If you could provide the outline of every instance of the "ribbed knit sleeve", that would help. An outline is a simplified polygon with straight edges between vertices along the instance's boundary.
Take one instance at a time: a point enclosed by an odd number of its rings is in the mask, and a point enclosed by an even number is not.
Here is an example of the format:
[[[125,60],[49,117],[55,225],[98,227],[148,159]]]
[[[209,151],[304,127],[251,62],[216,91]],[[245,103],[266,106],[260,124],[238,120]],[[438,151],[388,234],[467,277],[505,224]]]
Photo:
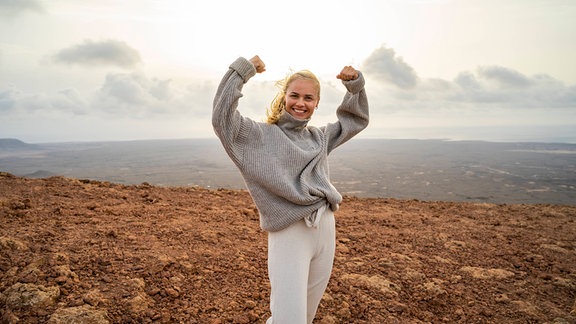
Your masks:
[[[223,78],[217,90],[213,103],[212,124],[216,134],[221,141],[225,149],[235,163],[238,163],[239,151],[242,147],[241,142],[245,141],[254,122],[251,120],[243,117],[237,109],[238,107],[239,99],[243,96],[241,92],[243,85],[257,72],[251,62],[241,57],[232,63]]]
[[[338,120],[337,122],[327,124],[324,129],[328,142],[328,154],[334,149],[352,138],[368,126],[369,120],[369,106],[367,96],[364,88],[365,82],[362,72],[358,71],[359,76],[356,80],[348,81],[343,81],[343,83],[348,90],[336,112]]]

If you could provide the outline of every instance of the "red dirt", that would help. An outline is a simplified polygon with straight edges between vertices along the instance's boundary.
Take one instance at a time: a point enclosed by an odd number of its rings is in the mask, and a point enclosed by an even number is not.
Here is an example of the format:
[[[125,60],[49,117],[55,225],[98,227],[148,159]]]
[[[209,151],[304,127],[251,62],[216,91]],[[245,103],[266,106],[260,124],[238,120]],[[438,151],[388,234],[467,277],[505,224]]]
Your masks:
[[[269,288],[266,269],[266,233],[259,229],[257,211],[246,190],[210,190],[193,187],[157,187],[146,184],[129,186],[103,182],[62,178],[27,179],[0,172],[0,315],[3,323],[64,323],[83,319],[85,323],[263,323],[269,315],[268,304]],[[548,205],[503,205],[346,197],[337,214],[337,249],[333,274],[314,323],[576,323],[576,206]]]

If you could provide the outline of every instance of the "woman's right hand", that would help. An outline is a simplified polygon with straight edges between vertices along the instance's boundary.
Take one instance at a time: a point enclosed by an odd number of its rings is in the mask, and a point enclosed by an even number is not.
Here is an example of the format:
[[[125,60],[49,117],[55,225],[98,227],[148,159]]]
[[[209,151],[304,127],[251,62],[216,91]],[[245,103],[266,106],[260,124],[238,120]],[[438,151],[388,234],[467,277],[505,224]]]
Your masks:
[[[264,62],[260,59],[258,55],[255,56],[249,60],[254,66],[256,70],[257,73],[261,73],[265,71],[265,66]]]

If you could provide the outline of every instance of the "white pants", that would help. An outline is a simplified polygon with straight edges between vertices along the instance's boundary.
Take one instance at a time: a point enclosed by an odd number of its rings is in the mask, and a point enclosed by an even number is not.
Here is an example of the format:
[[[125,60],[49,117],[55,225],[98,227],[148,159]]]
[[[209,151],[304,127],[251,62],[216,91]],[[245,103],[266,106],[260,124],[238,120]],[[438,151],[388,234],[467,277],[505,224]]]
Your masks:
[[[330,208],[326,208],[316,227],[308,227],[304,219],[283,230],[276,232],[268,232],[268,269],[271,287],[270,308],[272,316],[267,320],[266,324],[311,324],[314,318],[319,304],[328,283],[332,269],[335,251],[335,222],[334,215]]]

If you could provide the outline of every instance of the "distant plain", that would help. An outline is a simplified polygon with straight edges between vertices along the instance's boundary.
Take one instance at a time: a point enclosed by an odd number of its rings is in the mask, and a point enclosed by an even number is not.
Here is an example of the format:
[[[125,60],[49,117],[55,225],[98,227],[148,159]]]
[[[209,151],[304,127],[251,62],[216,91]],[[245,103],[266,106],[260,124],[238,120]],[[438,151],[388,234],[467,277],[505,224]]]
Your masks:
[[[433,201],[466,201],[515,204],[576,204],[576,144],[548,143],[507,143],[472,141],[353,139],[330,154],[331,177],[334,184],[344,195],[364,197],[379,197]],[[161,186],[198,186],[208,188],[244,189],[244,183],[238,171],[225,153],[217,139],[182,139],[178,140],[150,140],[142,141],[27,144],[12,146],[0,146],[0,171],[8,172],[18,176],[37,177],[61,176],[126,184],[148,183]]]

